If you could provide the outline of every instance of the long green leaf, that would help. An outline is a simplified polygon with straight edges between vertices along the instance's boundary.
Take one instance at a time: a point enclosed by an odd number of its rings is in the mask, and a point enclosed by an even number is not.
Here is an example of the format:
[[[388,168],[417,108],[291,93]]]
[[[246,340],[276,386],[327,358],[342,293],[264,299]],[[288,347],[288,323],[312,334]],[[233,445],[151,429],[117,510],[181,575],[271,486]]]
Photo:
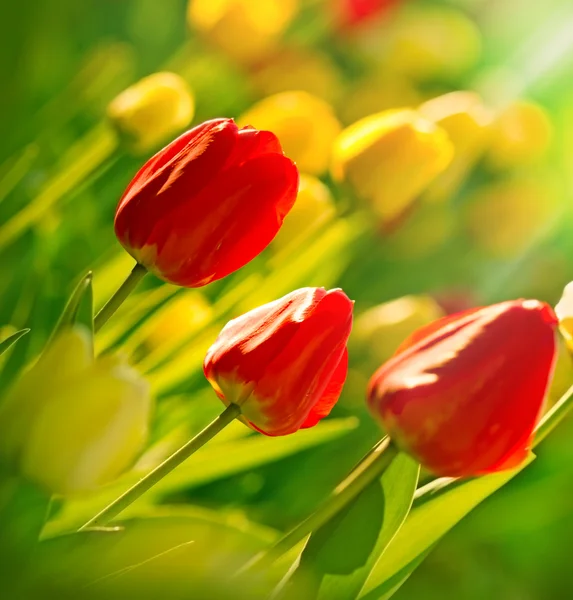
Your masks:
[[[22,337],[27,334],[31,330],[28,328],[24,328],[14,333],[8,337],[0,343],[0,356],[10,349],[10,348],[14,344]]]
[[[457,480],[444,486],[433,484],[419,495],[424,501],[415,505],[402,527],[381,558],[372,570],[358,598],[371,600],[382,598],[387,591],[386,583],[416,561],[418,557],[429,549],[458,522],[482,501],[510,480],[531,461],[532,458],[518,469],[467,480]]]
[[[419,465],[406,455],[400,454],[394,460],[381,479],[384,496],[384,518],[376,540],[376,544],[365,565],[347,577],[331,575],[325,576],[320,589],[319,600],[352,600],[358,597],[363,586],[382,555],[405,521],[411,506],[419,475]]]

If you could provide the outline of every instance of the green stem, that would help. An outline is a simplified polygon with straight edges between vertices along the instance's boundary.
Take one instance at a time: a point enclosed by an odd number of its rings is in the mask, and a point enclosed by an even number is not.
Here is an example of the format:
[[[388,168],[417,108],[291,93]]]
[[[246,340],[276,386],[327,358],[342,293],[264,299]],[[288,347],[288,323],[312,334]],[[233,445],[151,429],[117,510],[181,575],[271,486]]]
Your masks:
[[[141,264],[136,264],[132,271],[124,282],[106,304],[100,310],[94,318],[94,330],[96,334],[118,309],[147,273],[147,270]]]
[[[533,445],[534,447],[545,439],[545,438],[569,413],[573,407],[573,386],[571,386],[559,400],[543,417],[537,426]]]
[[[129,506],[141,496],[198,450],[222,430],[237,417],[239,416],[241,411],[239,406],[231,403],[218,417],[194,437],[114,501],[79,529],[82,530],[105,525]]]
[[[267,567],[301,541],[308,535],[325,524],[352,501],[356,496],[375,480],[380,477],[398,454],[398,450],[388,437],[384,437],[380,442],[333,492],[320,508],[274,544],[271,548],[256,557],[242,569],[241,574]]]

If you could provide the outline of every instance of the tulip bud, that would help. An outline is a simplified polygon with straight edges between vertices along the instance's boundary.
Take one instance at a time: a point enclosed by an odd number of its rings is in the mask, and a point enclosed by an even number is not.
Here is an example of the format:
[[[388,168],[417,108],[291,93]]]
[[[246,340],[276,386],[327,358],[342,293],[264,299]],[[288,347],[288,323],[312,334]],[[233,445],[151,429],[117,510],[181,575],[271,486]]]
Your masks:
[[[304,91],[328,102],[335,102],[343,92],[342,76],[338,67],[329,55],[312,48],[283,48],[265,57],[250,69],[251,81],[259,92],[259,96],[268,96],[282,92],[296,90]]]
[[[298,0],[266,0],[262,2],[254,2],[250,0],[190,0],[188,7],[188,21],[190,26],[198,31],[210,42],[224,53],[240,63],[252,63],[266,55],[276,44],[298,11]]]
[[[165,281],[188,287],[200,287],[236,271],[260,253],[276,235],[284,218],[295,202],[298,184],[298,172],[293,162],[284,156],[279,141],[273,133],[246,127],[240,130],[231,119],[216,119],[199,125],[179,137],[149,160],[136,175],[121,198],[115,217],[115,232],[121,244],[142,265]]]
[[[194,101],[188,86],[182,78],[174,73],[160,72],[144,78],[121,93],[109,104],[107,112],[108,118],[129,147],[136,153],[145,153],[155,148],[172,135],[189,125],[194,113]]]
[[[450,163],[453,153],[453,148],[444,131],[412,110],[390,110],[367,117],[345,129],[336,140],[333,152],[332,172],[335,179],[348,182],[358,195],[370,203],[374,212],[385,222],[391,221],[403,213],[415,199]]]
[[[293,159],[301,171],[313,174],[320,174],[328,168],[333,141],[340,132],[341,127],[330,105],[320,99],[302,91],[290,91],[267,97],[254,105],[238,120],[240,124],[273,131],[279,139],[287,155]]]
[[[332,196],[328,187],[315,177],[302,174],[300,178],[299,188],[296,201],[293,208],[287,216],[281,229],[272,243],[272,248],[277,251],[297,242],[301,242],[313,232],[333,218],[336,212]]]
[[[381,54],[379,45],[376,46],[377,54],[390,57],[389,68],[418,80],[426,80],[438,77],[443,78],[458,77],[476,63],[481,53],[481,38],[479,30],[473,22],[461,11],[443,6],[431,5],[414,6],[402,12],[394,22],[383,42],[385,46]]]
[[[454,148],[454,156],[450,165],[436,180],[425,195],[425,199],[429,201],[446,201],[462,182],[473,165],[479,157],[485,147],[490,130],[491,116],[478,95],[472,92],[459,91],[443,95],[426,102],[419,107],[420,114],[445,130]]]
[[[509,105],[499,112],[493,123],[491,137],[487,157],[489,165],[496,169],[508,169],[535,162],[542,158],[548,150],[553,133],[552,124],[546,111],[540,106],[532,102],[520,100]]]
[[[0,456],[28,478],[44,486],[53,493],[67,494],[91,490],[112,480],[130,466],[141,450],[147,437],[151,405],[147,383],[132,369],[116,356],[108,355],[94,360],[91,354],[89,338],[84,329],[76,328],[60,334],[30,370],[23,374],[0,406]]]
[[[212,308],[203,295],[198,292],[189,291],[179,296],[162,308],[143,327],[143,336],[145,348],[151,351],[164,346],[166,342],[171,346],[175,346],[178,342],[182,342],[188,337],[199,330],[212,316]]]
[[[376,306],[364,312],[356,319],[351,338],[351,349],[364,350],[367,356],[366,361],[378,365],[384,362],[390,358],[406,338],[416,330],[438,319],[443,316],[443,312],[435,300],[429,296],[405,296]]]
[[[204,373],[218,395],[226,405],[234,403],[240,406],[243,421],[254,429],[270,436],[286,435],[315,425],[330,413],[340,394],[347,374],[347,354],[346,345],[351,329],[353,304],[340,289],[327,291],[322,288],[304,288],[293,292],[282,298],[253,310],[229,322],[207,353],[204,364]]]
[[[348,31],[358,28],[387,14],[398,2],[398,0],[331,0],[335,14],[335,20],[339,28]]]
[[[557,320],[550,306],[535,300],[518,300],[470,310],[443,318],[415,332],[398,350],[395,356],[374,374],[369,384],[368,399],[370,408],[397,445],[415,458],[425,467],[439,476],[474,476],[516,467],[526,458],[535,426],[541,414],[556,355],[555,329]]]

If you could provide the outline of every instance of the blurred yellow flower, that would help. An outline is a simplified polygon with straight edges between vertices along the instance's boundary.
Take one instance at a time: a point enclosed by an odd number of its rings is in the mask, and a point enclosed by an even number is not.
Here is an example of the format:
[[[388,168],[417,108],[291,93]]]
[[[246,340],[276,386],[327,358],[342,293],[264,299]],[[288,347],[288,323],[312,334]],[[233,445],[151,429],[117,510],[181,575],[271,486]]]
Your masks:
[[[547,111],[540,106],[530,101],[519,100],[510,104],[498,113],[493,123],[491,138],[487,155],[488,163],[496,169],[507,169],[535,162],[542,158],[548,150],[552,138],[553,128]]]
[[[277,135],[287,156],[296,162],[297,166],[301,171],[315,175],[320,174],[327,169],[331,157],[332,145],[341,128],[332,108],[328,103],[304,91],[289,91],[270,96],[253,105],[238,121],[241,126],[250,125],[258,129],[270,130]]]
[[[439,305],[432,297],[424,295],[410,295],[377,305],[363,313],[356,318],[350,340],[350,349],[353,350],[365,360],[370,370],[374,369],[390,359],[402,342],[412,333],[419,328],[426,325],[443,316],[443,312]]]
[[[23,475],[45,487],[53,493],[67,494],[91,490],[114,479],[133,463],[147,438],[151,406],[148,385],[136,372],[118,357],[107,355],[93,360],[88,334],[84,329],[77,327],[61,333],[35,364],[21,376],[0,406],[0,456],[19,470]]]
[[[274,46],[297,13],[299,4],[298,0],[267,0],[260,2],[249,0],[190,0],[187,13],[189,25],[201,33],[215,46],[232,58],[241,63],[251,63],[265,56]]]
[[[559,320],[559,327],[566,341],[568,347],[571,352],[573,352],[573,282],[569,282],[565,287],[561,298],[555,308],[555,312]]]
[[[292,90],[299,90],[307,92],[330,103],[336,102],[343,92],[341,74],[337,66],[329,56],[315,49],[303,48],[282,48],[266,57],[252,68],[250,73],[253,86],[258,90],[261,96],[266,96]]]
[[[392,23],[392,27],[388,30],[385,42],[385,55],[388,61],[388,68],[420,80],[436,77],[447,77],[458,76],[466,71],[476,63],[481,53],[481,37],[478,27],[462,12],[452,8],[432,6],[412,6],[406,10]]]
[[[382,76],[371,76],[359,82],[354,88],[350,90],[340,108],[341,115],[345,123],[352,123],[371,114],[398,107],[416,107],[422,100],[421,94],[416,88],[411,80],[406,77],[396,73],[386,73]]]
[[[452,144],[443,130],[414,111],[405,109],[381,112],[362,119],[344,130],[334,143],[332,172],[334,179],[349,183],[358,195],[368,201],[376,215],[384,222],[390,222],[401,214],[416,198],[450,163],[453,153]]]
[[[490,133],[490,126],[492,119],[490,112],[484,105],[479,95],[473,92],[465,91],[459,91],[446,94],[432,99],[421,105],[418,109],[421,115],[438,125],[446,131],[454,147],[454,157],[448,168],[432,184],[424,196],[427,201],[446,201],[463,181],[469,171],[484,150]]]
[[[293,244],[301,242],[325,223],[334,217],[336,212],[333,198],[328,187],[315,177],[301,173],[296,202],[284,221],[283,225],[271,245],[276,252]]]
[[[203,295],[196,291],[185,291],[163,307],[142,327],[141,332],[147,350],[151,351],[166,345],[175,346],[200,329],[212,317],[212,307]]]
[[[467,199],[467,203],[463,210],[463,219],[466,230],[477,246],[493,256],[505,258],[514,256],[522,252],[531,244],[547,233],[548,229],[559,220],[561,211],[560,191],[550,174],[519,174],[507,179],[481,186]]]
[[[107,112],[108,118],[129,147],[137,153],[145,153],[156,148],[163,142],[190,124],[194,113],[194,99],[185,81],[178,75],[167,72],[159,72],[144,78],[121,93],[109,104]]]

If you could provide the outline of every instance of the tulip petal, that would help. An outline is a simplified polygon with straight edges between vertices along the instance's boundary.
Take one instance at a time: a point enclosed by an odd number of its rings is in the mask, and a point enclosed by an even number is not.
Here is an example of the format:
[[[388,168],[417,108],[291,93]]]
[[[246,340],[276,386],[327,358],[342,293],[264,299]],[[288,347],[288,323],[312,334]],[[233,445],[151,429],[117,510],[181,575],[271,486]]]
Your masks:
[[[277,233],[284,218],[294,203],[298,184],[298,173],[294,164],[288,158],[278,154],[268,154],[248,161],[242,165],[229,168],[200,192],[192,202],[182,203],[160,221],[150,236],[149,243],[155,247],[157,255],[156,262],[150,269],[161,277],[173,283],[189,287],[198,287],[221,278],[238,269],[254,258],[267,246]]]
[[[347,376],[348,366],[348,352],[346,347],[337,367],[334,372],[330,381],[324,391],[322,397],[318,402],[311,410],[306,420],[302,423],[301,428],[307,428],[315,426],[319,421],[328,416],[339,398]]]
[[[166,218],[167,214],[180,204],[189,201],[190,189],[192,194],[197,194],[217,176],[227,162],[237,142],[238,132],[237,126],[229,119],[219,119],[205,123],[182,135],[148,161],[136,175],[122,196],[116,213],[115,230],[120,241],[129,248],[137,249],[154,241],[149,239],[156,224]]]

